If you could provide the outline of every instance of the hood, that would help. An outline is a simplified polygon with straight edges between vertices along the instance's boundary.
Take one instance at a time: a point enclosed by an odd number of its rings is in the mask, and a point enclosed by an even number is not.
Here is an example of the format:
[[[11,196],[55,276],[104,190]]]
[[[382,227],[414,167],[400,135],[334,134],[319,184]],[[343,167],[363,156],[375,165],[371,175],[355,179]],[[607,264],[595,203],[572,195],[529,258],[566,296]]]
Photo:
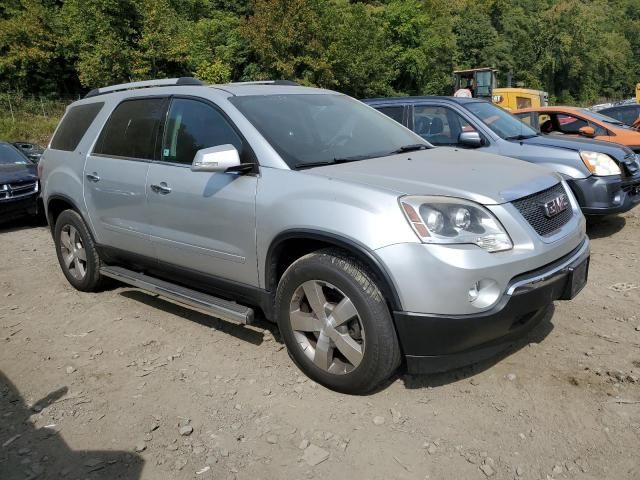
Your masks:
[[[37,174],[36,170],[37,168],[35,164],[30,163],[28,164],[10,164],[6,165],[0,164],[0,185],[11,183],[14,183],[37,180]]]
[[[545,146],[555,148],[560,148],[577,151],[586,150],[608,154],[616,160],[621,161],[628,155],[634,152],[630,149],[622,145],[610,142],[590,139],[570,136],[552,135],[539,135],[539,136],[521,140],[521,143],[531,145]]]
[[[471,200],[485,205],[505,203],[532,194],[550,187],[558,183],[559,177],[545,169],[526,162],[496,155],[452,148],[440,147],[431,149],[403,154],[308,169],[301,171],[306,174],[317,175],[348,182],[361,184],[402,194],[452,196]]]

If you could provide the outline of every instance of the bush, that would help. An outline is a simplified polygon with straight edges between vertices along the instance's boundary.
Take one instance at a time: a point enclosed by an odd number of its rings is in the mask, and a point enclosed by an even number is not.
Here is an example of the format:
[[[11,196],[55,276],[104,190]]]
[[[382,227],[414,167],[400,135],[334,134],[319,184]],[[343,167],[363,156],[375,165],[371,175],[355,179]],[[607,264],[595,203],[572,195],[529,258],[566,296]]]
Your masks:
[[[46,146],[50,139],[60,119],[64,113],[66,106],[76,99],[49,99],[25,96],[20,93],[0,94],[0,140],[7,141],[27,141]]]

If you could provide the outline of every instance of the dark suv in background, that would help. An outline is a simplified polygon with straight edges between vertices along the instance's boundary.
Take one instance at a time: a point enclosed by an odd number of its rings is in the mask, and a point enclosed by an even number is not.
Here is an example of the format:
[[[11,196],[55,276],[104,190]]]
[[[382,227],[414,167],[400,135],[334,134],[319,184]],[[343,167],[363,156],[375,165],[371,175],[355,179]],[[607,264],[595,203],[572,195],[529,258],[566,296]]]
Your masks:
[[[22,216],[34,216],[38,214],[39,185],[36,164],[12,144],[0,142],[0,224]]]
[[[363,100],[368,104],[412,130],[433,145],[463,148],[504,155],[538,164],[560,174],[568,183],[575,194],[585,215],[606,215],[628,211],[640,202],[640,162],[637,155],[630,149],[622,145],[587,139],[540,134],[508,112],[484,100],[468,98],[428,96],[424,97],[385,98]]]

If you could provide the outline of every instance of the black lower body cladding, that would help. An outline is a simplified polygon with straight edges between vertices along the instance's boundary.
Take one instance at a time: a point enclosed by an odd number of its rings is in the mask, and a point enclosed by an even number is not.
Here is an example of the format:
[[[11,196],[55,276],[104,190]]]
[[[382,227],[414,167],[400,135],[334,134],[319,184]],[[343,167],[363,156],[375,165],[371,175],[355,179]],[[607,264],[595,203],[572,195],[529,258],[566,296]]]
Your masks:
[[[593,176],[583,179],[567,180],[580,205],[585,215],[606,215],[622,213],[628,211],[640,203],[640,173],[633,177],[627,177],[611,176],[601,177]]]
[[[490,310],[474,315],[437,315],[406,312],[393,312],[398,335],[407,363],[408,373],[425,374],[446,371],[489,358],[521,338],[542,321],[549,306],[556,300],[568,300],[576,296],[586,283],[589,264],[589,252],[583,245],[551,265],[536,271],[527,273],[524,277],[534,279],[529,283],[522,283],[520,277],[513,278],[512,285],[518,281],[518,286],[511,295],[506,295]],[[569,258],[571,262],[559,269],[553,265],[563,265]],[[551,270],[551,275],[544,274]],[[539,279],[542,274],[544,279]]]

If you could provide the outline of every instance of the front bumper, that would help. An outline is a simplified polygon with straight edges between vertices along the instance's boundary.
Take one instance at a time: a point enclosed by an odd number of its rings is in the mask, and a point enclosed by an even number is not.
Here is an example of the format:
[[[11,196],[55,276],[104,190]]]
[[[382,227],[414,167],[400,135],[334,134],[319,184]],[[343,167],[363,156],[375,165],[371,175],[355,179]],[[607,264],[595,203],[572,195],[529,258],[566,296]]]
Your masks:
[[[16,199],[7,199],[0,200],[0,222],[11,220],[26,215],[36,215],[38,212],[38,193],[33,194],[33,195]]]
[[[545,310],[553,301],[573,298],[586,283],[589,261],[589,243],[586,239],[574,251],[545,267],[513,278],[506,292],[496,306],[482,313],[467,315],[436,315],[398,311],[394,313],[396,328],[407,362],[409,373],[431,373],[448,370],[482,360],[502,350],[536,326],[544,317]]]
[[[625,177],[615,176],[599,177],[593,176],[583,179],[571,179],[567,180],[577,198],[582,210],[585,215],[605,215],[623,213],[631,209],[640,203],[640,173],[633,177]]]

